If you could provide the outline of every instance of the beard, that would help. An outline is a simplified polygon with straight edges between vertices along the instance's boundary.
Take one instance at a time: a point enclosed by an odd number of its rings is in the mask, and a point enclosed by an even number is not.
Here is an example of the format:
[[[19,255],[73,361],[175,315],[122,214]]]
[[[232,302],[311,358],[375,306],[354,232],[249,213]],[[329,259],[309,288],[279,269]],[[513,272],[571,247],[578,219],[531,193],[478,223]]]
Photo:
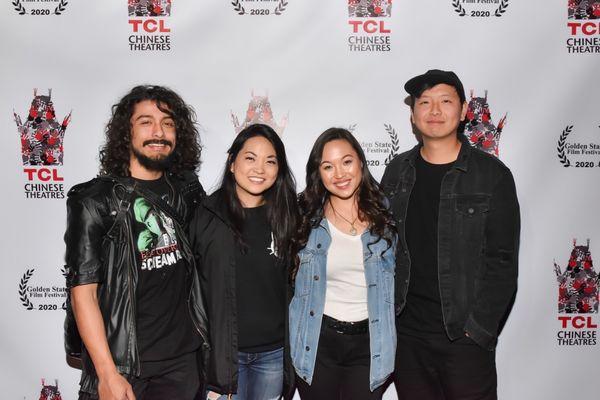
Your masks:
[[[134,147],[132,147],[132,152],[133,156],[137,159],[141,166],[150,171],[163,172],[169,170],[173,164],[174,158],[174,150],[169,154],[165,156],[159,155],[155,158],[148,157],[140,152]],[[155,141],[149,141],[144,143],[145,146],[146,144]],[[172,146],[172,143],[164,141],[171,146]]]

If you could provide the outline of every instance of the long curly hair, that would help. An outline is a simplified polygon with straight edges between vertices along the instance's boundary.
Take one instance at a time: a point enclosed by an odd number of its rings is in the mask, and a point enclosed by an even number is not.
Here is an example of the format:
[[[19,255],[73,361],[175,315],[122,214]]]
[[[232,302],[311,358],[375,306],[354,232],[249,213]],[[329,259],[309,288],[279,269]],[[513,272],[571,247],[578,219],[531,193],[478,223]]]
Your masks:
[[[112,106],[112,116],[105,129],[106,140],[100,151],[100,175],[130,176],[129,168],[131,153],[131,119],[136,104],[146,100],[154,101],[159,109],[173,118],[176,130],[176,145],[172,155],[169,171],[177,174],[187,170],[195,171],[200,163],[201,146],[199,140],[199,134],[196,124],[196,114],[192,107],[186,104],[180,96],[170,89],[162,86],[146,85],[141,85],[135,87],[116,104]]]
[[[370,173],[365,155],[358,141],[348,130],[340,128],[329,128],[319,136],[312,147],[306,167],[306,188],[299,196],[299,206],[301,216],[296,241],[298,251],[305,247],[312,229],[317,227],[323,218],[325,205],[329,198],[329,194],[322,181],[320,174],[320,167],[324,147],[329,142],[335,140],[345,140],[353,147],[362,165],[362,179],[357,190],[358,202],[358,210],[360,219],[370,222],[369,230],[378,240],[384,239],[391,248],[397,230],[392,215],[387,206],[387,201],[377,182]],[[298,265],[297,258],[292,277],[296,275]]]

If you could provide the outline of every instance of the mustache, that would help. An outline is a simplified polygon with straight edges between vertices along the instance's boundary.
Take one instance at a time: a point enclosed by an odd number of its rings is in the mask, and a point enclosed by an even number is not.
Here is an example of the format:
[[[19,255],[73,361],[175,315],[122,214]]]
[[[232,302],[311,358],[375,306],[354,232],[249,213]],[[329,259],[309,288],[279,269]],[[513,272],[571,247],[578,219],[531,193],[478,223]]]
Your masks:
[[[152,144],[160,144],[167,145],[171,147],[173,147],[173,145],[171,141],[164,139],[152,139],[143,142],[143,146],[146,146]]]

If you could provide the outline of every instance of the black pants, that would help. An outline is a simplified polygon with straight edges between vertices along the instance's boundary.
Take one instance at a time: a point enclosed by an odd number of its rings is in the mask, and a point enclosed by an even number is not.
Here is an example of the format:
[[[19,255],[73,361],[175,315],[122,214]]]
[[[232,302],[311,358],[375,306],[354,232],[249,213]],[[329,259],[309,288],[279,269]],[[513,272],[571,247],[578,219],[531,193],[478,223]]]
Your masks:
[[[496,388],[497,386],[495,360],[495,352],[483,349],[470,339],[466,337],[451,342],[445,334],[433,335],[411,335],[399,332],[396,359],[396,368],[394,374],[394,381],[399,400],[497,400]]]
[[[139,377],[129,377],[128,380],[132,386],[136,400],[193,400],[197,393],[200,385],[197,361],[197,353],[193,352],[171,360],[151,362],[143,362],[141,365],[141,373]],[[97,395],[92,395],[80,392],[79,400],[91,400],[98,399]]]
[[[312,384],[308,385],[302,378],[296,376],[297,389],[302,400],[381,400],[384,390],[382,386],[371,392],[369,388],[370,357],[369,334],[346,335],[337,333],[323,324],[320,335]]]

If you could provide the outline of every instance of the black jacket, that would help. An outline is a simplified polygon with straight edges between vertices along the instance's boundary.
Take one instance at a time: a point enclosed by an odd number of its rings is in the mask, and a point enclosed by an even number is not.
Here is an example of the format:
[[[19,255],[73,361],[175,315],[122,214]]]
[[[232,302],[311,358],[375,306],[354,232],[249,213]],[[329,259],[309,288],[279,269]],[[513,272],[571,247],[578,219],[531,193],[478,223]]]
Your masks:
[[[138,194],[134,179],[128,178],[103,176],[75,186],[68,192],[67,209],[67,226],[65,235],[66,253],[67,288],[98,282],[98,301],[104,322],[108,344],[117,370],[122,374],[136,376],[141,372],[136,337],[136,308],[135,295],[138,273],[130,219],[127,215],[133,192]],[[174,197],[170,207],[159,204],[157,200],[142,194],[149,202],[171,217],[180,241],[180,250],[192,272],[189,303],[193,323],[203,340],[202,351],[208,353],[208,343],[207,320],[190,246],[185,234],[185,229],[195,205],[201,202],[204,192],[195,174],[187,173],[183,176],[167,175],[167,181],[173,189]],[[82,366],[81,391],[96,394],[98,381],[93,364],[80,340],[68,297],[65,327],[65,348],[68,356],[81,357]]]
[[[237,392],[238,370],[238,334],[236,296],[235,254],[236,244],[226,206],[218,191],[207,198],[197,210],[190,224],[190,238],[196,259],[202,293],[205,298],[209,323],[209,338],[211,342],[211,349],[207,369],[207,389],[222,394],[232,394]],[[293,375],[289,353],[288,317],[286,312],[286,325],[284,355],[284,398],[291,398]],[[287,282],[282,282],[287,287],[287,302],[291,301],[292,291]]]
[[[490,350],[495,347],[501,324],[508,311],[517,287],[518,258],[520,223],[519,209],[513,177],[509,169],[498,159],[482,151],[473,148],[460,136],[462,144],[457,160],[442,180],[440,198],[438,228],[438,275],[444,325],[450,340],[465,336],[465,332],[479,345]],[[421,146],[417,145],[411,150],[396,156],[386,168],[381,184],[390,201],[400,232],[397,255],[396,298],[397,314],[404,308],[409,285],[410,269],[410,259],[404,234],[404,226],[410,195],[415,182],[415,158]]]

